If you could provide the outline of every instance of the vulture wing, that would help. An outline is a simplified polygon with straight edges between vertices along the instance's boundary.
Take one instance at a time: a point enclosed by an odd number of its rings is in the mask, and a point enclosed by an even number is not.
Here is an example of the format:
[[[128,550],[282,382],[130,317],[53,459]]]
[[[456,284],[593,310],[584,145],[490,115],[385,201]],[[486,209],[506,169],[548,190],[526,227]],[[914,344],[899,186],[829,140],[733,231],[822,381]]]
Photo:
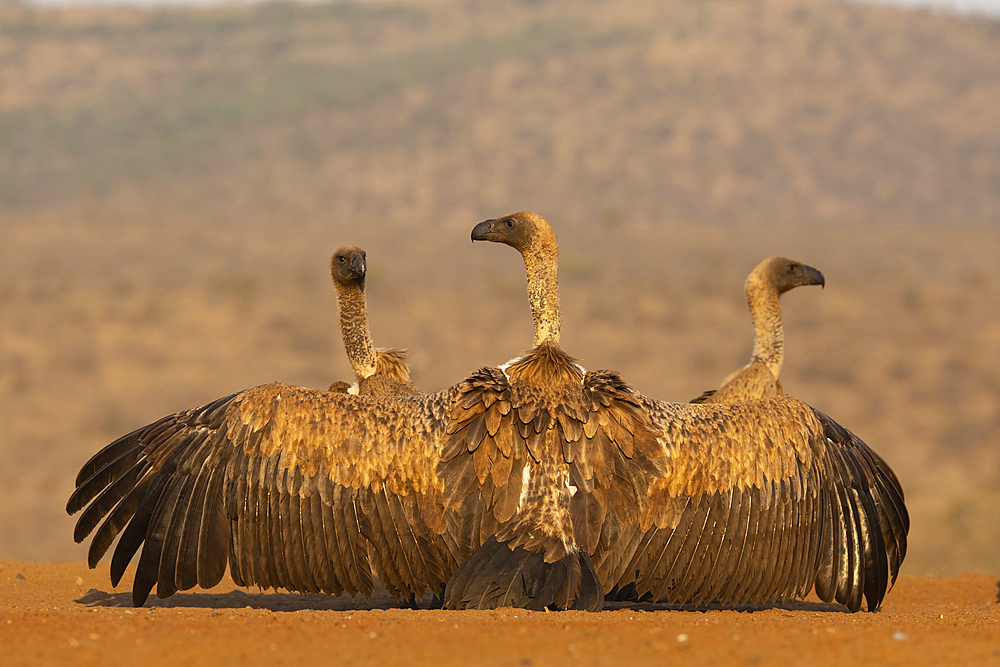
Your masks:
[[[199,585],[207,588],[219,582],[228,563],[236,583],[309,592],[371,594],[372,575],[367,552],[373,546],[375,572],[389,591],[400,597],[422,594],[428,587],[438,594],[459,561],[473,548],[471,534],[478,527],[446,513],[442,504],[444,488],[436,471],[447,412],[457,390],[424,396],[386,397],[351,396],[272,383],[229,396],[204,406],[164,417],[109,444],[84,465],[66,509],[72,514],[83,509],[74,534],[79,543],[97,527],[88,558],[93,568],[124,528],[112,560],[112,580],[116,586],[133,556],[141,549],[132,600],[140,606],[155,584],[160,598]]]

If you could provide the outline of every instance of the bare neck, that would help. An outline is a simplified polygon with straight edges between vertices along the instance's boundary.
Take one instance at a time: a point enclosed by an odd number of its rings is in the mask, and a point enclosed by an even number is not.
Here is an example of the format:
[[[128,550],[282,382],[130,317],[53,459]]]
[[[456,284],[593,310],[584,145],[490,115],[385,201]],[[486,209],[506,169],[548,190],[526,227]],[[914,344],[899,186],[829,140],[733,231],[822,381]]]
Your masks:
[[[341,330],[345,348],[350,362],[359,382],[374,375],[376,370],[376,354],[367,323],[366,306],[363,289],[356,286],[344,286],[336,283]]]
[[[558,251],[554,238],[548,244],[536,243],[522,253],[526,270],[528,295],[535,328],[534,343],[536,347],[547,340],[559,345],[560,333],[560,316],[558,294]]]
[[[746,282],[746,294],[751,313],[755,335],[754,345],[751,362],[759,361],[767,365],[775,378],[779,377],[783,362],[783,331],[779,295],[773,287],[751,276]]]

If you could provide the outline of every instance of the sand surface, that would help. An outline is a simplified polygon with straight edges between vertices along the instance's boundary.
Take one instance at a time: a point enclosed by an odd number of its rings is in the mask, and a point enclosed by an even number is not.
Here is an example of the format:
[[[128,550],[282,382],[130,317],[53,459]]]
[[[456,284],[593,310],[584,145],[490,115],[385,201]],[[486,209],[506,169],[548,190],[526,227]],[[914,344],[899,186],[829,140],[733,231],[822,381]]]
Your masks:
[[[129,587],[111,588],[106,567],[89,570],[84,563],[45,563],[0,561],[0,647],[4,665],[78,664],[181,665],[206,664],[305,664],[317,661],[333,664],[409,665],[472,664],[525,665],[586,664],[747,664],[1000,665],[1000,603],[996,577],[968,573],[950,579],[902,575],[878,612],[849,614],[838,606],[809,600],[756,611],[676,611],[651,607],[608,609],[601,613],[501,611],[465,612],[399,609],[384,594],[369,601],[238,590],[229,579],[210,592],[179,593],[166,600],[152,599],[145,608],[131,608]]]

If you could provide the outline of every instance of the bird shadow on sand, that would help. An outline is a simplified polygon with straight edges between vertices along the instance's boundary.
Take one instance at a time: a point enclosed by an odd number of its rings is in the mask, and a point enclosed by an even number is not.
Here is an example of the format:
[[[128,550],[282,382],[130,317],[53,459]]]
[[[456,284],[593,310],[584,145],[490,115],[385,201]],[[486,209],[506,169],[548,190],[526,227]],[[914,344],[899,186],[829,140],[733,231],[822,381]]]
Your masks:
[[[178,593],[166,599],[150,597],[143,609],[238,609],[247,608],[277,612],[314,611],[358,611],[415,608],[409,605],[403,605],[383,591],[377,592],[368,600],[361,597],[314,595],[286,593],[257,593],[235,590],[225,593]],[[632,602],[606,602],[604,611],[626,610],[643,611],[683,611],[692,612],[723,611],[752,612],[776,610],[847,613],[847,609],[839,604],[808,601],[791,600],[767,605],[677,604]],[[93,589],[74,601],[88,607],[133,608],[131,592],[111,593]],[[436,608],[432,597],[428,592],[419,603],[420,610]]]
[[[850,613],[846,607],[837,603],[828,603],[819,601],[803,600],[788,600],[780,602],[763,604],[745,605],[722,604],[717,602],[709,603],[689,603],[685,604],[640,602],[605,602],[604,611],[626,609],[638,611],[683,611],[687,612],[732,611],[749,613],[772,610],[822,612],[831,613]]]
[[[235,609],[248,608],[280,612],[311,611],[363,611],[368,610],[410,608],[384,592],[375,594],[367,600],[362,597],[315,595],[284,593],[247,592],[235,590],[225,593],[177,593],[165,599],[149,597],[142,609],[183,609]],[[79,604],[91,607],[108,607],[133,608],[131,592],[114,593],[91,588],[86,594],[74,600]],[[429,593],[420,603],[420,608],[426,609],[432,607],[432,599]]]

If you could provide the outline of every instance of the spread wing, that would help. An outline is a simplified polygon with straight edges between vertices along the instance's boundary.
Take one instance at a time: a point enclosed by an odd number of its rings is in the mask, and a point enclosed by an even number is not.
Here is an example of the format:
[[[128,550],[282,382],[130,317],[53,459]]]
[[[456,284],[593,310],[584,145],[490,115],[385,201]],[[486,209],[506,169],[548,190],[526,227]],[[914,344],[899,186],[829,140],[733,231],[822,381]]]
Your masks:
[[[650,526],[609,512],[592,558],[606,590],[634,584],[638,594],[648,593],[672,602],[706,602],[745,603],[804,596],[814,585],[822,600],[836,600],[856,612],[866,597],[869,609],[874,611],[895,579],[904,556],[909,521],[899,481],[885,462],[860,439],[821,413],[790,397],[725,405],[666,404],[645,398],[641,401],[659,432],[666,455],[657,463],[662,472],[647,486]]]
[[[368,555],[371,544],[376,573],[389,591],[401,596],[422,594],[427,586],[438,592],[470,547],[469,526],[442,505],[443,486],[436,473],[447,412],[455,390],[425,396],[387,397],[348,396],[273,383],[232,395],[204,406],[164,417],[109,444],[82,467],[67,508],[71,514],[83,509],[74,534],[79,543],[96,528],[88,558],[93,568],[122,531],[112,559],[112,582],[116,585],[138,549],[142,548],[133,588],[133,601],[140,606],[155,584],[160,598],[199,585],[209,588],[220,581],[228,563],[236,583],[311,592],[371,594],[373,573]]]

